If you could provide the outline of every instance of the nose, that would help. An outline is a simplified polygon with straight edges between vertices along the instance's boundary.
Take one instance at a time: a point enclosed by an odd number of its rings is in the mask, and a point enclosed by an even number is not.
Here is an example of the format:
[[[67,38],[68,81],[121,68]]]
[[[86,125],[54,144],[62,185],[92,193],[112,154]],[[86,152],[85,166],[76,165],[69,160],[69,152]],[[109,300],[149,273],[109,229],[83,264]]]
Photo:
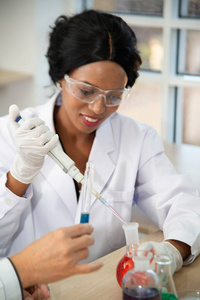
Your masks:
[[[106,99],[106,96],[104,95],[100,95],[100,96],[95,102],[91,103],[89,103],[89,106],[88,104],[90,110],[91,110],[96,114],[100,114],[104,112],[106,107],[105,103]]]

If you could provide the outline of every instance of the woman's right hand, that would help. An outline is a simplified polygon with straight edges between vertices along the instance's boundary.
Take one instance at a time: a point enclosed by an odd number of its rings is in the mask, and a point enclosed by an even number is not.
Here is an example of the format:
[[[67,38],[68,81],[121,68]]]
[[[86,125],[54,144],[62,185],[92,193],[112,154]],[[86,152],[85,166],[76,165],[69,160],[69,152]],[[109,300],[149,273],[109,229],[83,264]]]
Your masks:
[[[13,177],[20,182],[24,184],[29,184],[35,179],[43,165],[46,154],[56,146],[58,141],[58,136],[52,132],[50,130],[44,123],[41,119],[37,118],[33,118],[23,121],[23,123],[19,124],[16,122],[16,118],[20,115],[19,108],[15,105],[11,105],[9,109],[10,120],[13,131],[13,135],[16,145],[17,149],[17,153],[14,161],[11,167],[10,172]]]

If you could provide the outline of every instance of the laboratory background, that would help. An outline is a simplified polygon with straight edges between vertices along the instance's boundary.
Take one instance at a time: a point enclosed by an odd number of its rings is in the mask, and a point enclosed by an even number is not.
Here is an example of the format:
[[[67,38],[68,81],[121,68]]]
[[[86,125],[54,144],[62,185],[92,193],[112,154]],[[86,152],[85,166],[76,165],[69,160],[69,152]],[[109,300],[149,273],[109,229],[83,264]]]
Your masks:
[[[35,106],[48,100],[55,91],[55,87],[51,82],[48,73],[48,65],[45,55],[47,51],[50,28],[58,16],[63,14],[70,15],[92,8],[112,13],[120,16],[132,27],[138,38],[138,47],[141,53],[143,63],[140,70],[140,75],[131,92],[129,99],[121,103],[119,110],[122,114],[128,115],[144,123],[152,125],[159,133],[165,145],[177,145],[178,149],[168,147],[169,158],[178,164],[174,166],[179,170],[195,177],[196,182],[200,187],[200,183],[196,175],[200,174],[199,162],[195,163],[195,155],[200,161],[200,136],[199,132],[200,122],[200,0],[93,0],[0,0],[0,116],[7,114],[10,105],[14,103],[22,109],[28,106]],[[147,217],[145,219],[146,232],[150,229]],[[143,215],[135,212],[140,222]],[[185,162],[184,166],[178,161],[177,156]]]

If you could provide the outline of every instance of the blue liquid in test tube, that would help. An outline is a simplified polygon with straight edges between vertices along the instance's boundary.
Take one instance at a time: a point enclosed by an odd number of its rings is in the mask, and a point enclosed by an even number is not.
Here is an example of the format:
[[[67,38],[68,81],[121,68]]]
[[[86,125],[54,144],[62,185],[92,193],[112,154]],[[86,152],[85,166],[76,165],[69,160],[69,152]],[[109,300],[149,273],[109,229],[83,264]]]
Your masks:
[[[82,187],[83,188],[82,199],[81,216],[80,223],[89,223],[90,209],[91,199],[93,186],[94,174],[94,164],[91,162],[87,162],[86,166],[86,170],[84,176],[84,181]]]
[[[89,213],[81,213],[81,219],[80,223],[89,223]]]

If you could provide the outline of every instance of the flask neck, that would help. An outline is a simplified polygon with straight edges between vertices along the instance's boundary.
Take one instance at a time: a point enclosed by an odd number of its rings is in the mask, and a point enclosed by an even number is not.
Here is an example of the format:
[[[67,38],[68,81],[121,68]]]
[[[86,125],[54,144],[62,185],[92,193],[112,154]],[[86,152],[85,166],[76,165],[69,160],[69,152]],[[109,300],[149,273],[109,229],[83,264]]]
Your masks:
[[[136,252],[139,246],[138,244],[129,244],[131,245],[126,245],[126,253],[130,253],[132,256],[132,253]]]
[[[163,255],[160,256],[156,257],[155,262],[155,269],[161,283],[162,287],[162,293],[166,293],[167,294],[169,293],[175,295],[177,298],[177,294],[173,278],[171,271],[171,259],[168,257]]]
[[[126,244],[127,245],[137,245],[138,247],[139,243],[139,237],[138,230],[139,224],[135,222],[133,222],[131,223],[123,224],[122,226],[125,234]]]

